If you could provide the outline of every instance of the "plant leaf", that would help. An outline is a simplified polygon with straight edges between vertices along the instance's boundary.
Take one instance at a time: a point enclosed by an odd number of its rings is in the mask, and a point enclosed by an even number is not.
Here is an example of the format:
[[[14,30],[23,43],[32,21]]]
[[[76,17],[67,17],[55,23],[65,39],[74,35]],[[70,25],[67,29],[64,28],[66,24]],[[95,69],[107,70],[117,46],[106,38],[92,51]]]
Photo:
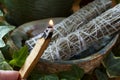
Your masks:
[[[6,62],[4,57],[1,52],[0,50],[0,70],[12,70],[12,67]]]
[[[6,44],[6,46],[1,48],[0,49],[4,57],[7,61],[11,60],[12,58],[10,51],[10,46]]]
[[[30,76],[29,76],[28,80],[59,80],[58,76],[55,74],[46,74],[46,75],[42,73],[37,71],[37,69],[34,69]]]
[[[3,62],[5,60],[3,55],[2,54],[0,50],[0,62]]]
[[[21,67],[24,63],[26,59],[26,58],[28,55],[28,50],[27,46],[25,46],[21,48],[21,49],[17,51],[13,54],[13,58],[14,59],[10,60],[9,64],[13,66]]]
[[[31,80],[81,80],[84,74],[84,70],[79,67],[75,65],[74,64],[71,68],[71,70],[67,71],[60,72],[55,74],[47,74],[39,72],[38,71],[37,69],[33,69],[35,70],[33,71],[28,79]]]
[[[84,70],[77,66],[78,65],[73,65],[72,68],[71,72],[75,74],[73,75],[81,79],[82,78],[84,74]]]
[[[84,74],[84,70],[75,65],[73,65],[70,71],[64,71],[59,73],[60,80],[61,79],[62,79],[65,80],[63,79],[70,80],[81,80]]]
[[[70,15],[72,11],[71,10],[73,3],[74,0],[67,0],[69,1],[61,0],[47,0],[47,3],[46,0],[5,0],[4,3],[7,9],[10,14],[7,15],[7,18],[8,22],[19,25],[23,24],[23,23],[35,20],[43,19],[47,18],[56,17],[66,17]]]
[[[14,27],[9,25],[3,25],[1,26],[0,27],[0,47],[4,47],[5,45],[4,41],[2,39],[8,32],[14,29]]]
[[[60,79],[56,76],[58,75],[45,75],[47,76],[43,76],[40,80],[58,80]]]
[[[0,63],[1,67],[0,65],[0,70],[13,70],[11,66],[5,61],[4,61]]]
[[[113,53],[111,52],[103,61],[103,65],[105,66],[106,70],[107,73],[110,78],[116,77],[120,76],[120,57],[115,57]]]
[[[95,72],[98,80],[108,80],[108,78],[106,74],[101,71],[97,69],[96,68]]]
[[[3,13],[0,9],[0,16],[3,16]]]

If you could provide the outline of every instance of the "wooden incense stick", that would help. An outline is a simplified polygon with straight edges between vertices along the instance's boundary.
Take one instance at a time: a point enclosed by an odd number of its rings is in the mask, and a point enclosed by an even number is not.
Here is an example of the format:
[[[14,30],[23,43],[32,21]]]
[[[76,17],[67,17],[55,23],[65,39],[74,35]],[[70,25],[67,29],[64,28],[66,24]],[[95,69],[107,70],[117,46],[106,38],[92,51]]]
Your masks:
[[[53,30],[52,32],[53,29],[50,25],[44,32],[44,33],[42,38],[37,40],[36,44],[32,50],[30,54],[27,58],[24,64],[20,70],[19,71],[20,74],[22,79],[26,79],[29,75],[30,73],[33,69],[37,63],[44,52],[44,51],[47,47],[50,41],[51,41],[52,34]]]
[[[24,64],[20,70],[19,71],[20,74],[22,79],[26,79],[31,71],[32,71],[35,66],[39,60],[42,55],[44,51],[47,47],[50,41],[50,38],[46,39],[42,38],[43,39],[40,39],[37,41],[35,46],[28,57],[27,58]]]

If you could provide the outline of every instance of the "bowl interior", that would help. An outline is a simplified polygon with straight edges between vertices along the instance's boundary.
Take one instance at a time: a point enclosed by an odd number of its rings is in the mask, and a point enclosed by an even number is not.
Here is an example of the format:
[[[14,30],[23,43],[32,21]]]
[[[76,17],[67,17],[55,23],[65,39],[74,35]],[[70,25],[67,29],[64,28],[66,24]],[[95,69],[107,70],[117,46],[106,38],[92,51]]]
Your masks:
[[[49,20],[52,19],[54,23],[55,24],[56,24],[63,20],[64,19],[66,18],[60,18],[62,17],[58,18],[51,18],[40,20],[38,20],[26,23],[22,25],[17,28],[12,32],[11,37],[14,43],[18,48],[22,47],[23,43],[22,45],[22,41],[24,44],[24,40],[25,41],[32,37],[37,35],[38,34],[43,32],[48,25]]]

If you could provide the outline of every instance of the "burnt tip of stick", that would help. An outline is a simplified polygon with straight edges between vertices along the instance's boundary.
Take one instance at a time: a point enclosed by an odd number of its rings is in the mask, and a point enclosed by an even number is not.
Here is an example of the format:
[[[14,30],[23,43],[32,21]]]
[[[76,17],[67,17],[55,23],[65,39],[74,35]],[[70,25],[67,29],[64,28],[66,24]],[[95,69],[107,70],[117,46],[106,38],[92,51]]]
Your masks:
[[[46,39],[52,37],[53,31],[53,26],[54,24],[52,19],[51,21],[50,19],[49,24],[45,31],[44,32],[43,37]]]

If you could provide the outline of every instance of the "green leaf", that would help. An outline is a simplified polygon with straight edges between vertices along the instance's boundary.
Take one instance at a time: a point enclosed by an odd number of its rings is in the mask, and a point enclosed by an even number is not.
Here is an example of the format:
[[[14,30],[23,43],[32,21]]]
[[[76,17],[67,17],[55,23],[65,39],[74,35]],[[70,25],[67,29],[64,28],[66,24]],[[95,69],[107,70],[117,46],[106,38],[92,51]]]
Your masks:
[[[103,72],[97,69],[96,68],[95,72],[98,80],[108,80],[108,79],[107,75]]]
[[[44,76],[40,79],[38,80],[58,80],[60,79],[56,76],[58,75],[46,75]]]
[[[75,65],[73,65],[70,71],[64,71],[59,73],[59,75],[60,79],[65,80],[63,79],[68,80],[81,80],[84,74],[84,70]]]
[[[13,70],[11,66],[5,61],[4,61],[0,63],[0,70]]]
[[[9,53],[10,49],[9,51],[10,47],[10,46],[6,44],[6,46],[1,48],[0,49],[2,53],[4,56],[4,57],[7,61],[11,60],[12,57],[10,51]]]
[[[120,57],[115,57],[113,53],[110,53],[103,61],[103,65],[105,66],[106,70],[107,73],[110,78],[116,77],[120,76]]]
[[[62,80],[68,80],[66,79],[59,79]]]
[[[0,3],[3,3],[4,1],[5,0],[0,0]]]
[[[12,67],[6,62],[4,57],[1,52],[0,50],[0,70],[12,70]]]
[[[0,50],[0,62],[3,62],[5,60],[3,55],[2,54]]]
[[[26,22],[29,22],[30,21],[42,19],[54,17],[66,17],[70,15],[72,11],[71,11],[73,3],[74,0],[49,0],[45,1],[47,0],[4,0],[4,3],[9,13],[7,16],[7,20],[12,23],[14,23],[18,25],[20,25]]]
[[[29,77],[28,80],[59,80],[58,76],[55,74],[46,74],[46,75],[39,72],[35,70],[34,70]]]
[[[0,9],[0,16],[3,16],[3,13]]]
[[[71,72],[75,74],[73,75],[81,79],[82,78],[84,74],[84,70],[77,66],[78,65],[73,65],[72,68]]]
[[[2,39],[8,32],[14,29],[14,27],[9,25],[3,25],[1,26],[0,27],[0,47],[4,47],[5,45],[4,41]]]
[[[60,72],[55,74],[45,74],[37,71],[39,70],[35,69],[33,70],[35,71],[33,71],[28,79],[31,80],[81,80],[84,74],[84,70],[79,67],[75,65],[74,64],[71,68],[71,70],[67,71]]]
[[[13,59],[9,62],[10,65],[20,67],[23,65],[28,55],[28,50],[27,46],[22,47],[20,50],[16,51],[13,55]]]

